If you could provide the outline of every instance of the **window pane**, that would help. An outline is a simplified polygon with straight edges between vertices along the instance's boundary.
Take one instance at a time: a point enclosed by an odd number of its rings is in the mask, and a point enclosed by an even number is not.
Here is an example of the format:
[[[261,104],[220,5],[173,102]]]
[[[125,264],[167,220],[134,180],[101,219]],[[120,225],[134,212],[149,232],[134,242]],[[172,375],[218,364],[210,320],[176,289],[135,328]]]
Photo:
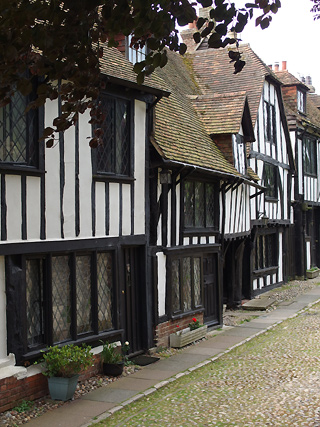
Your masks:
[[[214,185],[212,184],[206,184],[206,227],[212,227],[215,225],[214,220]]]
[[[92,331],[92,321],[91,314],[92,316],[91,303],[91,256],[76,256],[76,288],[77,310],[77,333],[79,334],[87,332]]]
[[[196,307],[201,305],[202,304],[201,295],[201,258],[194,258],[193,261],[193,269],[194,289],[194,303]]]
[[[68,256],[58,256],[52,258],[52,303],[53,325],[53,342],[55,343],[70,339],[71,337],[71,296],[70,277],[69,260]]]
[[[183,307],[183,311],[186,311],[191,310],[191,300],[192,302],[191,295],[191,285],[192,287],[191,278],[191,258],[189,257],[185,257],[187,258],[183,258],[183,276],[182,287]]]
[[[125,100],[112,98],[103,95],[101,98],[102,107],[104,118],[102,125],[104,131],[103,136],[103,145],[97,148],[97,171],[104,173],[112,173],[120,175],[130,175],[130,102]]]
[[[43,304],[43,273],[42,260],[36,259],[31,260],[26,260],[26,299],[27,321],[27,339],[28,347],[40,344],[44,342]]]
[[[128,101],[120,100],[116,100],[116,123],[115,127],[116,131],[115,161],[115,173],[123,175],[129,175],[130,157],[130,143],[129,145],[130,137],[130,131],[129,126],[130,122],[129,117],[129,107],[130,105]]]
[[[278,197],[277,178],[277,167],[269,164],[265,164],[264,171],[264,184],[266,188],[266,190],[265,194],[267,197],[276,198]]]
[[[113,302],[112,291],[113,283],[112,260],[112,255],[109,253],[98,253],[97,258],[97,288],[98,294],[98,327],[99,331],[104,331],[114,328],[112,316],[113,310]]]
[[[204,212],[205,208],[204,203],[204,183],[200,182],[195,182],[195,226],[198,227],[203,227],[205,226],[204,217]]]
[[[172,310],[173,312],[181,310],[180,309],[180,261],[178,260],[173,260],[172,263],[171,281],[172,287]]]
[[[9,162],[26,163],[27,159],[27,117],[25,114],[25,110],[27,103],[27,99],[18,92],[16,92],[13,96],[10,104],[0,109],[0,142],[1,146],[0,155],[0,161],[5,162]]]
[[[194,226],[194,186],[193,182],[188,182],[187,180],[184,185],[184,222],[185,227],[190,227]]]

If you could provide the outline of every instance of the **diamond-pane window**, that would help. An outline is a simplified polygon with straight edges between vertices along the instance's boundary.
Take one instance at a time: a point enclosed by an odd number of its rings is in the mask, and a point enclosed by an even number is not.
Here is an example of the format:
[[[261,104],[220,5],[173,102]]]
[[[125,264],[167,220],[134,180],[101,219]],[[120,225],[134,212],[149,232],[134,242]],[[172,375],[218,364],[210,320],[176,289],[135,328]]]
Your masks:
[[[38,110],[31,110],[27,113],[24,112],[30,99],[17,92],[13,95],[10,103],[4,107],[0,108],[0,162],[7,163],[14,163],[31,166],[37,166],[38,129]]]
[[[110,253],[97,253],[97,280],[98,302],[98,327],[99,331],[105,331],[113,328],[113,297],[112,293],[113,283],[112,256]]]
[[[52,306],[53,328],[53,342],[55,343],[71,339],[71,292],[70,279],[69,256],[58,256],[56,257],[52,257]]]
[[[214,210],[215,206],[215,185],[213,184],[196,181],[184,181],[184,224],[185,228],[198,228],[215,227],[215,222]]]
[[[191,284],[191,259],[190,257],[187,257],[183,258],[183,279],[182,283],[183,307],[183,311],[186,311],[191,310],[192,303],[191,296],[192,287]]]
[[[193,261],[194,266],[193,270],[194,284],[194,303],[196,307],[201,305],[202,302],[201,297],[201,258],[194,258]]]
[[[180,309],[180,261],[178,260],[173,260],[172,265],[171,279],[172,287],[172,310],[175,311],[179,311]]]
[[[96,149],[96,165],[97,173],[107,173],[126,176],[130,176],[130,105],[130,101],[122,99],[108,97],[104,95],[101,98],[102,110],[104,115],[104,119],[102,124],[103,134],[103,144]]]
[[[77,310],[77,333],[79,334],[88,332],[92,331],[92,321],[91,298],[91,256],[76,256],[76,288]]]
[[[26,301],[27,323],[27,342],[29,348],[40,344],[44,343],[44,331],[43,308],[43,267],[41,259],[31,259],[26,261]]]

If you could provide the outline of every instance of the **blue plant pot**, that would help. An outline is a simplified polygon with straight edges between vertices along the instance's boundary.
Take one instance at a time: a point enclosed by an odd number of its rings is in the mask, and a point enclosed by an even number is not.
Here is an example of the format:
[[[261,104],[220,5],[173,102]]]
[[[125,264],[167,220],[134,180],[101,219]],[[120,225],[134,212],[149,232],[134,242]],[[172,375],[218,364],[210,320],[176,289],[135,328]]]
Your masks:
[[[76,389],[78,381],[79,375],[75,375],[71,378],[57,377],[48,377],[48,384],[49,390],[52,400],[59,400],[66,401],[72,399]]]

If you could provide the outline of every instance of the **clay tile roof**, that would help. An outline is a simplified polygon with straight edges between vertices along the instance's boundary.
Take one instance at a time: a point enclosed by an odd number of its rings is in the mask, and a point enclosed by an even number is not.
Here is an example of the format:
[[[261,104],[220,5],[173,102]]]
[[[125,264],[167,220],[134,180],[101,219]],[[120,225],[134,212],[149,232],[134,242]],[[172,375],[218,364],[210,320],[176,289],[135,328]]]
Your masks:
[[[310,93],[309,96],[310,101],[313,102],[313,103],[319,110],[320,106],[320,95],[312,93]]]
[[[157,150],[164,159],[194,165],[216,171],[239,176],[239,174],[231,163],[228,162],[207,133],[206,129],[197,115],[193,107],[192,102],[186,94],[197,96],[199,93],[199,89],[195,83],[192,74],[188,72],[190,64],[184,62],[181,56],[170,51],[168,54],[169,58],[168,64],[160,71],[161,77],[170,85],[171,95],[167,98],[162,98],[155,107],[155,133],[152,142]]]
[[[305,90],[309,90],[308,86],[307,86],[298,79],[287,70],[282,70],[284,71],[279,71],[275,72],[276,75],[281,82],[285,85],[299,85],[303,87],[304,87]]]
[[[213,92],[216,94],[221,94],[242,91],[247,93],[252,120],[254,126],[257,118],[258,110],[265,79],[269,77],[280,84],[276,76],[272,71],[253,51],[249,45],[241,45],[239,51],[243,54],[242,58],[246,63],[244,68],[239,74],[233,74],[234,70],[233,64],[230,61],[228,54],[228,48],[198,50],[191,55],[195,75],[199,86],[203,93]]]
[[[193,104],[209,135],[216,134],[235,134],[239,133],[243,116],[246,97],[246,92],[233,92],[226,94],[217,94],[200,96],[193,100]]]
[[[117,48],[104,47],[104,53],[103,58],[100,59],[101,69],[101,73],[107,76],[112,82],[126,85],[137,89],[143,91],[156,94],[164,94],[166,97],[169,93],[169,88],[157,73],[154,73],[150,76],[146,77],[143,85],[138,85],[136,80],[137,76],[133,69],[133,64],[125,58],[125,56]]]

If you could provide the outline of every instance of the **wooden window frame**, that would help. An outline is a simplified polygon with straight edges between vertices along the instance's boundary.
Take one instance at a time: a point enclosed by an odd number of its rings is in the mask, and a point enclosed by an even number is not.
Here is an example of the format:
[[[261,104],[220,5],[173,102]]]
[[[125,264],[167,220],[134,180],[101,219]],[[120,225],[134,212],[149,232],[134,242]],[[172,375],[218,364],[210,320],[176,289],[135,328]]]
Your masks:
[[[278,264],[279,252],[279,244],[278,246],[279,232],[271,230],[267,230],[265,231],[258,232],[256,239],[255,245],[254,258],[254,272],[255,274],[263,272],[272,272],[277,270],[279,266]],[[269,244],[274,246],[271,251],[272,255],[272,259],[269,259],[269,255],[268,248]],[[275,239],[273,243],[271,239]],[[260,251],[260,255],[259,257],[258,251]]]
[[[270,163],[264,163],[263,179],[263,183],[266,188],[265,195],[265,200],[271,202],[277,202],[279,197],[279,173],[278,168],[277,166]],[[272,175],[274,182],[269,185],[266,185],[266,181],[268,172],[268,169],[270,174],[272,174]]]
[[[100,102],[112,102],[113,118],[113,132],[111,136],[109,132],[104,132],[102,139],[105,139],[106,144],[108,143],[107,153],[113,158],[110,167],[103,168],[99,168],[99,157],[104,154],[103,146],[91,149],[92,157],[93,176],[98,180],[107,180],[121,182],[132,181],[134,168],[133,166],[134,158],[134,104],[133,99],[129,97],[116,95],[106,92],[102,92],[100,95]],[[119,103],[126,103],[127,106],[126,111],[127,116],[126,125],[128,126],[126,142],[128,157],[125,165],[121,164],[121,168],[126,170],[123,174],[117,170],[116,159],[119,147],[118,148],[119,142],[117,134],[116,120],[117,116],[116,112]],[[124,160],[121,152],[121,162]],[[93,125],[93,137],[95,127]]]
[[[167,259],[167,306],[168,310],[167,311],[170,315],[172,319],[183,317],[192,313],[200,312],[204,312],[203,299],[204,298],[203,291],[203,254],[198,252],[194,253],[195,252],[182,252],[175,254],[170,254]],[[191,279],[191,307],[188,309],[184,309],[183,304],[185,297],[183,291],[183,260],[188,258],[190,258],[191,272],[190,271]],[[179,295],[180,307],[176,311],[173,306],[173,300],[172,296],[173,288],[172,272],[173,270],[172,266],[175,261],[179,261]],[[194,268],[196,257],[200,259],[200,296],[201,302],[197,306],[195,303]]]
[[[121,332],[119,328],[116,308],[117,304],[117,290],[115,264],[115,250],[100,250],[98,251],[77,251],[65,253],[43,254],[26,255],[16,256],[15,259],[19,259],[18,263],[21,273],[19,284],[15,293],[11,295],[10,299],[20,313],[21,320],[19,321],[19,325],[21,337],[14,337],[12,343],[8,337],[8,350],[16,354],[17,361],[21,361],[36,358],[40,355],[42,350],[49,346],[68,343],[97,342],[101,339],[121,335]],[[70,338],[59,341],[55,341],[53,337],[53,315],[52,272],[52,257],[67,256],[69,269],[71,313],[70,316]],[[36,343],[36,345],[29,345],[28,340],[28,319],[27,306],[26,265],[29,260],[39,260],[43,266],[43,272],[42,289],[43,299],[41,302],[43,314],[40,327],[43,332],[43,342]],[[112,327],[105,330],[99,330],[98,325],[98,294],[97,271],[97,255],[100,253],[107,253],[112,255]],[[91,330],[87,332],[81,333],[77,333],[77,302],[76,295],[78,283],[77,284],[75,271],[76,267],[76,259],[83,256],[90,256],[90,266]],[[16,315],[12,310],[8,308],[7,313],[7,321],[12,322]],[[14,276],[14,269],[5,267],[8,274],[7,280],[11,281]],[[8,266],[11,262],[6,262]],[[8,260],[12,258],[7,256]]]
[[[277,134],[276,125],[276,111],[275,106],[270,103],[269,101],[265,100],[264,101],[264,127],[265,139],[272,144],[276,144],[276,138]]]
[[[304,174],[309,176],[316,177],[317,175],[317,141],[316,139],[309,136],[308,136],[303,139],[303,166]],[[307,155],[307,151],[308,153],[308,158]]]
[[[297,108],[300,113],[306,114],[306,92],[301,90],[297,89]]]
[[[181,205],[182,213],[183,229],[185,234],[199,234],[199,232],[206,232],[210,231],[215,232],[218,230],[218,209],[215,208],[219,205],[219,201],[218,197],[217,184],[213,182],[209,182],[200,180],[183,180],[183,190],[181,193]],[[192,193],[193,200],[195,200],[195,186],[198,184],[203,184],[203,197],[204,199],[202,203],[204,207],[203,213],[204,217],[204,226],[196,226],[196,203],[191,203],[186,200],[187,195],[186,192],[186,184],[193,186]],[[213,212],[210,213],[213,218],[213,225],[208,226],[208,214],[207,209],[208,203],[208,186],[213,186]],[[188,204],[192,205],[192,225],[187,225],[186,222],[187,211],[186,210]]]

